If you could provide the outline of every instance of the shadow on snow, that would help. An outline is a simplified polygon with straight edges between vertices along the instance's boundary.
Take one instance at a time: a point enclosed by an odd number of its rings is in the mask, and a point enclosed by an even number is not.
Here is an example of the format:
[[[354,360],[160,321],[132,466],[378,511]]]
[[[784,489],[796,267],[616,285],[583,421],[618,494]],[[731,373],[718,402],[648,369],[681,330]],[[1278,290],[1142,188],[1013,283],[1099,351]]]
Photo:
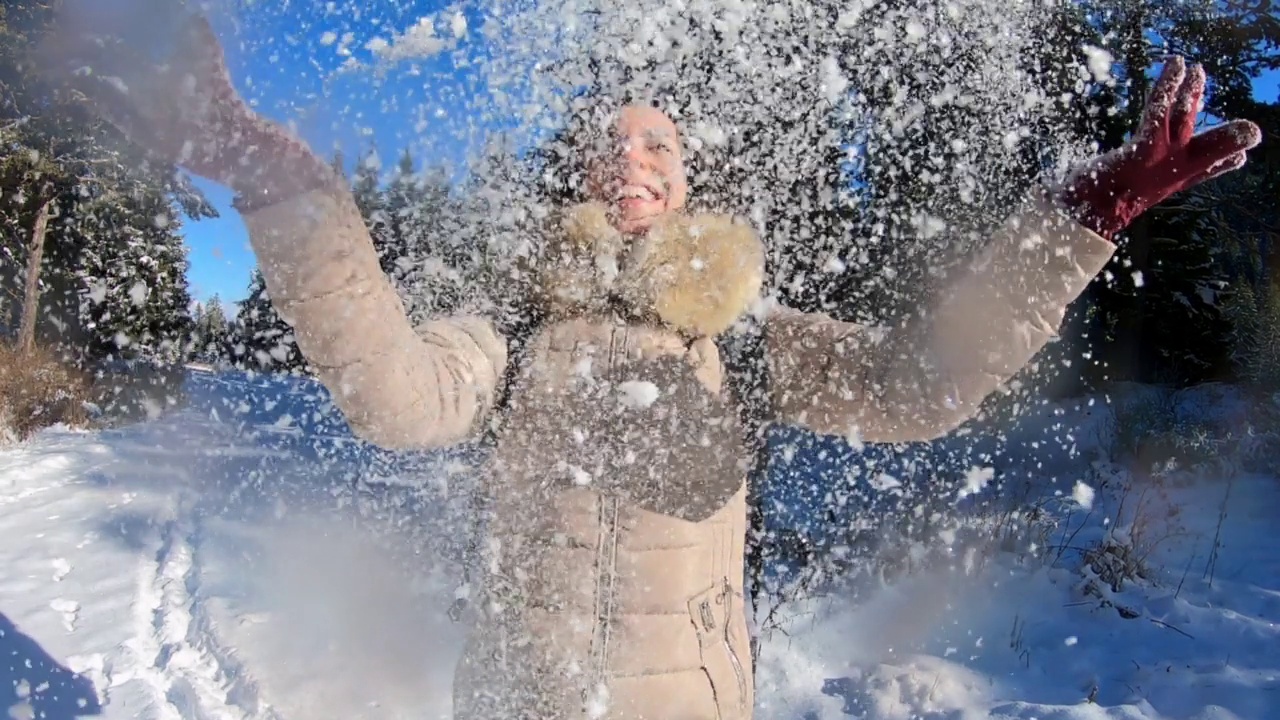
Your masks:
[[[91,681],[63,665],[43,648],[37,640],[21,632],[4,614],[0,612],[0,707],[8,710],[7,718],[40,718],[46,720],[64,720],[101,714],[102,709]]]

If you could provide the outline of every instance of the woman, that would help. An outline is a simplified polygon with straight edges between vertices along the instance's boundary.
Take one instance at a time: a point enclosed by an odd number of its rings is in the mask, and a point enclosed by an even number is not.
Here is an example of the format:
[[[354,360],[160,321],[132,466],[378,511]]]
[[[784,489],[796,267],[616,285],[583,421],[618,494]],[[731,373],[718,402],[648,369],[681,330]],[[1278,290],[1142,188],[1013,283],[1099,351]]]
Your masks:
[[[534,270],[546,317],[515,370],[491,468],[491,514],[485,547],[483,603],[455,681],[455,715],[460,718],[747,719],[753,714],[752,674],[742,590],[746,514],[742,431],[724,391],[723,369],[715,341],[750,310],[763,324],[771,420],[875,442],[929,440],[951,431],[1054,336],[1066,308],[1113,255],[1112,237],[1143,211],[1173,193],[1241,165],[1260,134],[1250,123],[1232,123],[1193,137],[1205,76],[1176,58],[1166,65],[1132,144],[1103,157],[1057,191],[1038,193],[997,232],[969,272],[951,285],[925,319],[878,331],[780,307],[755,309],[764,274],[763,247],[750,227],[731,218],[683,212],[688,191],[679,130],[663,112],[636,104],[615,109],[612,143],[586,161],[588,203],[565,209],[548,227]],[[360,214],[342,180],[301,142],[253,113],[233,90],[211,29],[199,21],[183,51],[163,68],[132,68],[124,83],[87,84],[101,112],[154,153],[234,189],[274,305],[295,328],[298,344],[357,434],[387,448],[435,448],[462,441],[491,421],[496,394],[509,361],[507,343],[483,316],[443,317],[414,329],[380,268]]]

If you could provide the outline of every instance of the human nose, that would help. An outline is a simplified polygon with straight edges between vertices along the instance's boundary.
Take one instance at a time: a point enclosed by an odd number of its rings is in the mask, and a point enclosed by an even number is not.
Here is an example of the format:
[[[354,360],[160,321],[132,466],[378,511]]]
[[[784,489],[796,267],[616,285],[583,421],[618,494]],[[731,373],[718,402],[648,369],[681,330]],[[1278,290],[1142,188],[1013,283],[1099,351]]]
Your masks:
[[[648,169],[651,165],[650,159],[643,143],[630,138],[624,138],[619,141],[618,152],[618,160],[624,169]]]

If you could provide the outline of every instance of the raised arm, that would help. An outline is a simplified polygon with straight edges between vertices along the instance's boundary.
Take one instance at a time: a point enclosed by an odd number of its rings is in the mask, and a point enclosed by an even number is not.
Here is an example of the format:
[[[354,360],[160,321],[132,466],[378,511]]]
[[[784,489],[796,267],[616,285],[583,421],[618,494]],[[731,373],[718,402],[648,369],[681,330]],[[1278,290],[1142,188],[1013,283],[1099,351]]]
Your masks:
[[[774,410],[779,421],[799,425],[819,433],[856,436],[867,442],[925,441],[944,435],[972,416],[983,399],[1026,364],[1055,335],[1068,305],[1111,258],[1115,245],[1068,218],[1044,198],[1032,198],[1023,210],[1007,221],[968,270],[944,292],[932,310],[897,328],[873,328],[783,308],[766,320],[765,330]]]
[[[400,300],[380,268],[370,236],[344,180],[302,142],[250,110],[231,84],[218,42],[207,22],[197,17],[188,24],[174,54],[162,67],[129,56],[124,48],[81,34],[61,51],[93,69],[88,73],[78,71],[70,77],[92,100],[96,111],[157,157],[233,188],[274,308],[293,327],[299,347],[358,436],[386,448],[432,448],[463,440],[478,426],[490,405],[507,360],[505,344],[488,321],[477,317],[448,317],[414,329]]]
[[[920,318],[897,328],[872,329],[784,310],[766,323],[766,345],[774,389],[772,400],[779,419],[824,433],[857,435],[868,441],[896,442],[931,439],[946,433],[970,417],[984,398],[1017,371],[1056,334],[1067,307],[1103,267],[1116,249],[1110,240],[1140,214],[1170,196],[1244,165],[1247,151],[1261,142],[1261,129],[1248,121],[1231,121],[1198,134],[1194,133],[1205,89],[1204,71],[1175,56],[1166,64],[1148,99],[1140,126],[1128,143],[1081,166],[1062,186],[1034,197],[1003,226],[967,272]]]
[[[272,302],[280,316],[294,328],[297,344],[357,435],[386,448],[429,448],[458,442],[471,434],[490,408],[507,359],[506,347],[487,319],[457,315],[434,320],[414,330],[398,296],[381,269],[366,226],[347,188],[340,180],[331,179],[319,187],[260,208],[243,206],[242,214]]]

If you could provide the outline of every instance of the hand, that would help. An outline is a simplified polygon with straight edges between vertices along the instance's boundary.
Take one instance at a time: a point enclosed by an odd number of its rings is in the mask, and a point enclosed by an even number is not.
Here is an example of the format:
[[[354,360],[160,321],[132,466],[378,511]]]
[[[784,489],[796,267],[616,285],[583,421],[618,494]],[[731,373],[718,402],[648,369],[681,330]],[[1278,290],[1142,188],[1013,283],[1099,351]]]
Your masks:
[[[1245,165],[1247,151],[1261,142],[1261,129],[1252,122],[1241,120],[1232,121],[1194,135],[1196,117],[1201,109],[1206,80],[1203,68],[1196,64],[1188,70],[1183,59],[1175,56],[1166,63],[1146,105],[1137,134],[1130,142],[1077,168],[1068,179],[1060,197],[1084,225],[1110,240],[1144,212],[1170,196]]]
[[[178,48],[162,65],[125,46],[123,40],[67,30],[41,48],[52,74],[58,74],[86,96],[94,112],[120,130],[128,139],[164,161],[183,166],[200,175],[222,181],[234,164],[231,156],[238,128],[252,113],[232,86],[217,38],[203,17],[188,21],[173,44]]]
[[[162,160],[256,197],[286,195],[314,187],[318,178],[328,177],[328,165],[313,154],[305,144],[253,112],[231,83],[220,43],[205,17],[194,16],[185,22],[173,44],[177,49],[159,64],[125,47],[121,40],[66,31],[42,51],[52,74],[58,74],[86,96],[93,112],[119,129],[129,140]]]

